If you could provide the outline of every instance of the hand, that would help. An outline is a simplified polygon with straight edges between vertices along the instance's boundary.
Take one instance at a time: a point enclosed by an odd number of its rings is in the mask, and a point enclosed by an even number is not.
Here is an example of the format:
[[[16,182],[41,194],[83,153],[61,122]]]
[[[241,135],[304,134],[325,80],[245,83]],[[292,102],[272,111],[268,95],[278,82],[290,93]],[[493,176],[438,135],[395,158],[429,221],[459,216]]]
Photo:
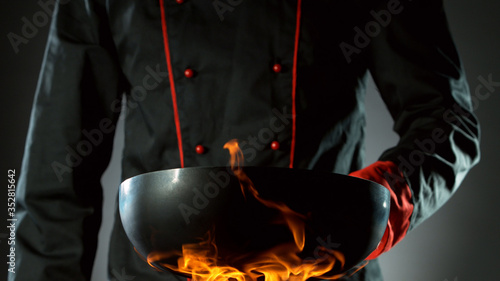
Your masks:
[[[377,161],[371,165],[362,169],[348,174],[351,176],[373,181],[386,187],[390,192],[390,211],[389,218],[386,230],[378,246],[365,260],[371,260],[376,258],[383,253],[389,251],[393,246],[404,238],[410,226],[410,220],[413,210],[412,196],[410,188],[406,182],[404,175],[394,163],[390,161]]]

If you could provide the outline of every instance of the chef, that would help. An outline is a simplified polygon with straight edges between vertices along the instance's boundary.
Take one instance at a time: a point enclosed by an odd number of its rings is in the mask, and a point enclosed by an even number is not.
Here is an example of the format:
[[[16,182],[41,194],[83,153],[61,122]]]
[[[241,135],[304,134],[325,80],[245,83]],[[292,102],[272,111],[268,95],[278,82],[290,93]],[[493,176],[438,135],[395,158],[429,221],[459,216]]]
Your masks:
[[[102,210],[102,191],[100,179],[110,160],[114,130],[123,102],[124,108],[125,146],[123,152],[122,179],[152,171],[183,167],[228,165],[228,155],[222,146],[230,139],[240,139],[247,166],[269,166],[317,170],[351,175],[375,181],[387,187],[391,194],[391,212],[386,231],[377,249],[366,259],[370,261],[362,270],[345,280],[383,280],[376,258],[386,252],[438,209],[452,196],[469,170],[479,159],[479,124],[472,112],[468,88],[461,63],[448,29],[442,0],[355,0],[351,1],[311,0],[66,0],[55,3],[52,23],[33,109],[17,196],[16,273],[8,273],[11,281],[90,280]],[[377,162],[363,168],[365,115],[364,94],[369,72],[394,120],[393,128],[400,138],[398,144],[383,153]],[[116,272],[124,272],[138,280],[186,280],[179,276],[154,270],[136,254],[125,234],[117,212],[109,248],[109,280],[117,280]]]

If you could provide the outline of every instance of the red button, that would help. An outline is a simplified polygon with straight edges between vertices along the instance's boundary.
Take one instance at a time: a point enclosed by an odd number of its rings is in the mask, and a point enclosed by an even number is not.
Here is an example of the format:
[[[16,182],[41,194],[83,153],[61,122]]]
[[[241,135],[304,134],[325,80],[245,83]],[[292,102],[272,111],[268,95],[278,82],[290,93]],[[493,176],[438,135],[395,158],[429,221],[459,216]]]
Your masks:
[[[177,0],[175,1],[179,4],[181,4],[185,1],[183,0]]]
[[[206,151],[205,150],[204,146],[200,145],[197,145],[195,148],[196,153],[198,154],[202,154]]]
[[[270,146],[271,146],[271,149],[274,150],[278,150],[280,145],[278,141],[273,141]]]
[[[189,78],[193,77],[194,73],[194,72],[193,70],[188,68],[188,70],[187,68],[184,72],[185,77]]]
[[[283,67],[279,64],[274,64],[273,66],[273,70],[276,74],[277,73],[281,72],[282,68]]]

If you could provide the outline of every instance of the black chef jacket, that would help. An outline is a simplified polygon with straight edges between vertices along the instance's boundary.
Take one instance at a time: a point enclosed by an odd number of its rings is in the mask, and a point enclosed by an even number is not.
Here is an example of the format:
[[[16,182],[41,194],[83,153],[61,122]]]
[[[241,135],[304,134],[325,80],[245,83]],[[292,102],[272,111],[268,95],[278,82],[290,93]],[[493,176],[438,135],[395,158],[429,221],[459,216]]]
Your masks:
[[[371,74],[394,120],[394,130],[401,136],[398,144],[381,155],[380,160],[392,161],[400,167],[412,192],[413,212],[410,223],[410,231],[437,210],[454,193],[467,172],[479,159],[479,127],[472,111],[466,79],[448,29],[441,1],[435,0],[349,0],[63,0],[56,5],[33,110],[17,196],[16,273],[8,275],[10,281],[89,280],[91,273],[102,209],[101,176],[110,158],[114,129],[124,95],[125,146],[123,151],[122,180],[149,171],[181,167],[227,165],[229,157],[222,144],[233,138],[240,139],[247,166],[272,166],[319,170],[345,174],[362,168],[365,118],[364,100],[367,72]],[[153,271],[134,251],[125,234],[117,212],[109,250],[109,280],[180,280],[185,278]],[[382,280],[379,265],[374,261],[348,280]]]

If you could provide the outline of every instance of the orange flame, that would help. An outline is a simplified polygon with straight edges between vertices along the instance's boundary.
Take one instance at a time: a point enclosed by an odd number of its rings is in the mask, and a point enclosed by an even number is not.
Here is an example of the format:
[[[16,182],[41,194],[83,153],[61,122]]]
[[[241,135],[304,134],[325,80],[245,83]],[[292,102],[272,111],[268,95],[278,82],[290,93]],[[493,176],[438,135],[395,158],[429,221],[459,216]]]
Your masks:
[[[232,170],[239,181],[243,195],[249,193],[264,206],[278,210],[282,218],[282,223],[286,225],[293,235],[294,241],[278,245],[269,250],[259,253],[251,253],[244,257],[236,257],[234,260],[246,258],[245,263],[239,268],[230,266],[219,258],[213,230],[208,232],[206,237],[199,243],[186,244],[182,245],[182,252],[153,252],[148,255],[147,260],[150,265],[156,268],[155,263],[172,270],[192,276],[194,281],[225,281],[231,279],[238,281],[254,281],[262,278],[266,281],[280,281],[285,280],[304,281],[312,277],[327,279],[337,279],[342,277],[346,274],[340,274],[332,276],[326,276],[338,262],[342,269],[345,262],[343,254],[338,251],[323,247],[319,249],[324,254],[319,258],[313,258],[303,259],[299,257],[305,245],[305,226],[306,216],[294,211],[283,203],[266,200],[260,197],[252,182],[241,168],[243,161],[243,155],[236,140],[231,140],[223,146],[229,150],[231,156],[230,161]],[[177,267],[160,261],[177,257]]]
[[[239,180],[243,194],[247,191],[251,193],[258,201],[267,207],[279,210],[281,213],[288,227],[292,232],[295,242],[299,252],[303,250],[305,242],[305,216],[294,211],[284,204],[280,202],[274,202],[269,200],[265,200],[260,197],[252,182],[248,177],[241,169],[241,165],[243,161],[243,155],[236,140],[231,140],[224,145],[224,148],[229,150],[231,157],[231,167],[234,173]]]

